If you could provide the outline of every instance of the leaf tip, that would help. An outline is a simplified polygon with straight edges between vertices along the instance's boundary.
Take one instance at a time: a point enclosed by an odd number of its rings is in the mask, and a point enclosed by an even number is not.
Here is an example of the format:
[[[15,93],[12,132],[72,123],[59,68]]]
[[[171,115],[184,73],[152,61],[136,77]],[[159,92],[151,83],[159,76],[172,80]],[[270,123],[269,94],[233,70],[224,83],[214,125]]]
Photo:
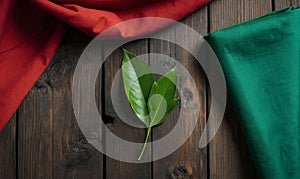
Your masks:
[[[175,69],[173,70],[177,71],[177,65],[173,65],[175,66],[171,69]]]

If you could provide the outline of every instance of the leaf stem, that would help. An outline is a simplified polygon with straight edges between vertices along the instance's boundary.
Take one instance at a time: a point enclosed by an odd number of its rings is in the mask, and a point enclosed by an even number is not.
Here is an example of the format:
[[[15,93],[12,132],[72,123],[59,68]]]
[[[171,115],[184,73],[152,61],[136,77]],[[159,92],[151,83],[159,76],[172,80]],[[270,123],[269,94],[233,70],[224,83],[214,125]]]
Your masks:
[[[141,160],[142,157],[146,147],[148,140],[151,130],[151,127],[147,128],[147,135],[145,140],[144,143],[142,150],[138,158],[138,161]]]

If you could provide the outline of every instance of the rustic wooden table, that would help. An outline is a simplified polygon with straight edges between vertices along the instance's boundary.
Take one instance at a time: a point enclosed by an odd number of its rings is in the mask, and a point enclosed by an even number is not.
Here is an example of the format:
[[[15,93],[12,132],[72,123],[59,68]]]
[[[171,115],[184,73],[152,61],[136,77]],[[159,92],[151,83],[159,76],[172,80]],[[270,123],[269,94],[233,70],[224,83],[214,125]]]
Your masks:
[[[241,131],[233,108],[229,100],[223,122],[216,136],[206,149],[198,149],[197,144],[207,118],[209,96],[208,94],[209,88],[205,76],[199,64],[184,50],[166,42],[150,39],[146,39],[131,43],[125,46],[129,50],[137,54],[152,52],[161,53],[174,57],[188,69],[196,81],[200,94],[201,105],[200,112],[200,118],[192,135],[187,142],[174,153],[158,161],[142,164],[132,164],[117,161],[103,155],[90,145],[81,132],[74,117],[71,100],[71,86],[73,73],[80,54],[89,42],[91,38],[75,30],[70,30],[60,46],[53,60],[29,93],[6,127],[0,134],[0,179],[21,178],[56,178],[125,178],[129,179],[152,178],[162,179],[167,178],[209,178],[213,179],[226,178],[230,179],[243,178],[257,178],[255,169]],[[243,22],[267,13],[273,10],[291,5],[300,5],[300,0],[215,0],[210,4],[181,21],[203,34]],[[109,96],[112,81],[116,72],[120,67],[122,55],[120,49],[113,54],[99,73],[96,94],[100,111],[107,126],[116,134],[132,141],[142,142],[145,136],[145,130],[130,127],[122,122],[116,115]],[[167,122],[153,130],[152,140],[162,137],[169,132],[176,122],[177,111],[175,111]],[[192,100],[193,97],[186,94],[184,101]],[[125,156],[127,151],[122,151]],[[162,64],[150,64],[154,65],[164,65]]]

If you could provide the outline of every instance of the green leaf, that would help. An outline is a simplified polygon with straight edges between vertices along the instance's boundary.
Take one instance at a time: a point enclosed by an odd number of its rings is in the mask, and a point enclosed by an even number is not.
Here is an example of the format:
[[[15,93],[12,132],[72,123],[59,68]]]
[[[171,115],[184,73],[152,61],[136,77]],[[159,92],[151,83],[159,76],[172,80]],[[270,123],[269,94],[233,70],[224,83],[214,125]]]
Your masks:
[[[122,48],[124,54],[122,64],[122,70],[124,86],[125,92],[128,99],[132,108],[135,113],[148,128],[149,122],[147,104],[148,97],[152,86],[154,82],[154,77],[150,68],[144,61],[138,58],[134,55]]]
[[[152,127],[156,125],[158,125],[165,121],[165,120],[180,101],[179,99],[174,99],[175,94],[176,90],[177,76],[177,69],[175,65],[174,68],[173,68],[159,79],[157,83],[155,81],[153,84],[149,95],[148,106],[147,104],[150,117],[150,123],[148,127]]]
[[[147,133],[143,147],[141,152],[138,158],[140,160],[145,150],[151,131],[152,127],[160,124],[164,122],[171,112],[176,106],[180,100],[174,98],[176,90],[177,76],[177,70],[176,66],[173,68],[159,79],[158,82],[155,82],[154,77],[150,68],[144,61],[138,58],[134,55],[122,48],[124,56],[122,63],[122,70],[124,86],[125,92],[128,99],[132,108],[135,113],[147,127]]]
[[[150,122],[147,126],[147,135],[141,152],[137,160],[141,160],[141,158],[145,150],[147,143],[152,127],[160,124],[164,122],[167,118],[171,112],[177,105],[180,101],[179,99],[174,99],[175,94],[176,90],[177,76],[177,70],[176,66],[173,68],[159,79],[158,82],[154,82],[151,89],[148,99],[147,107],[148,107],[149,114],[150,118]]]

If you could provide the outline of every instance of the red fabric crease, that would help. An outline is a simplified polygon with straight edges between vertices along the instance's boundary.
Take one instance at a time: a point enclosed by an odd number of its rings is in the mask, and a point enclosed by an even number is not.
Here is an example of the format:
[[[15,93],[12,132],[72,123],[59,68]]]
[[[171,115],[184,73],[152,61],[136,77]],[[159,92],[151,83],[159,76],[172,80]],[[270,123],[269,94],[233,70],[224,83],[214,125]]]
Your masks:
[[[0,14],[0,132],[22,101],[51,60],[69,25],[74,27],[91,36],[95,36],[110,27],[123,21],[135,18],[144,17],[159,17],[168,18],[174,20],[179,20],[195,11],[212,0],[126,0],[55,0],[51,1],[45,0],[2,0],[0,4],[1,9]],[[138,31],[130,30],[130,27],[122,28],[118,29],[116,36],[128,37],[151,31],[161,27],[161,26],[152,27],[149,23]]]

